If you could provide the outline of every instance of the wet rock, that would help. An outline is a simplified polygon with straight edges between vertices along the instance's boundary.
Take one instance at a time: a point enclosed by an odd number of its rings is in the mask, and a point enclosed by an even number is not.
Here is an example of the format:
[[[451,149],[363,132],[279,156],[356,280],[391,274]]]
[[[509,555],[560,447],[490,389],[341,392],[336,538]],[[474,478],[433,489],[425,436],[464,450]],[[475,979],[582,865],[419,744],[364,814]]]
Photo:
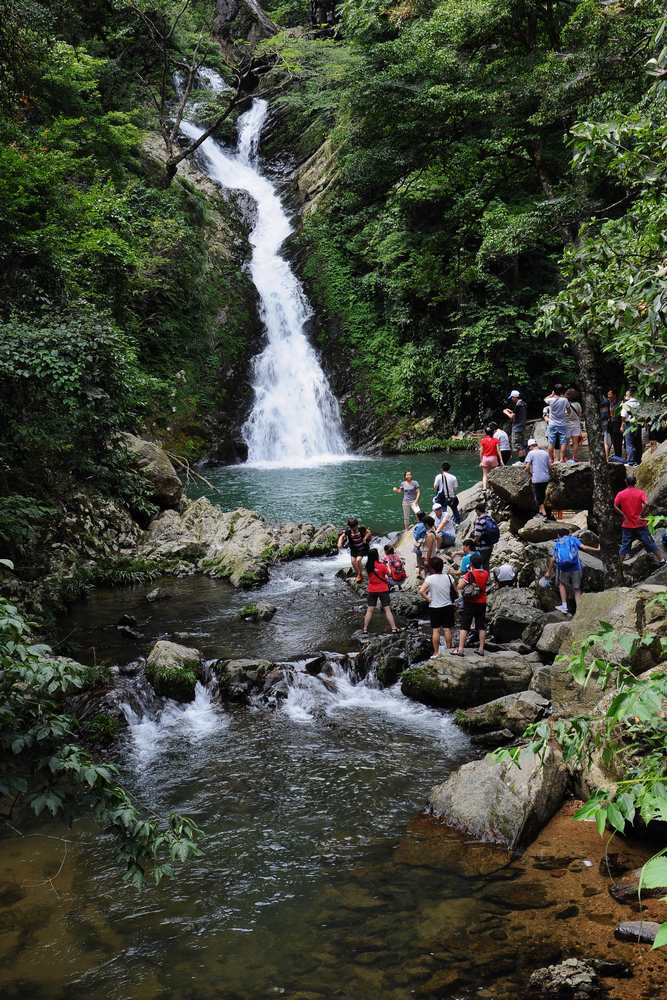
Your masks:
[[[516,735],[521,735],[527,726],[543,717],[549,706],[549,701],[535,691],[528,690],[504,696],[482,705],[458,711],[455,719],[461,727],[470,732],[487,731],[498,729],[508,729]]]
[[[121,616],[118,623],[120,625],[128,625],[132,626],[137,625],[137,620],[135,616],[127,613]]]
[[[590,463],[555,463],[551,469],[551,481],[547,488],[546,501],[548,506],[556,510],[589,510],[592,505],[593,478]],[[625,467],[621,464],[609,463],[608,468],[612,486],[612,491],[617,492],[625,486]]]
[[[267,602],[256,602],[245,605],[238,614],[240,618],[247,621],[260,622],[272,620],[277,611],[277,607]]]
[[[144,667],[144,661],[140,660],[136,660],[119,666],[118,671],[122,676],[131,677],[137,676],[141,672]]]
[[[491,758],[486,758],[464,765],[444,782],[431,790],[429,806],[431,813],[476,839],[502,844],[511,849],[526,846],[560,806],[564,798],[567,781],[567,773],[561,757],[552,747],[548,747],[543,762],[528,749],[523,749],[519,755],[518,766],[510,762],[498,763]]]
[[[551,520],[537,516],[530,519],[518,532],[518,536],[523,542],[530,543],[535,543],[547,541],[552,541],[558,537],[558,531],[562,528],[567,528],[572,532],[576,531],[576,525],[572,523],[563,521]]]
[[[148,481],[152,490],[152,499],[162,510],[171,509],[177,509],[181,500],[183,491],[182,484],[171,461],[166,453],[160,446],[129,433],[123,433],[121,437],[137,468]]]
[[[606,996],[606,991],[602,986],[593,963],[580,959],[570,958],[558,964],[536,970],[529,979],[529,989],[532,995],[547,999],[567,997],[573,1000],[588,1000],[588,998],[600,998]]]
[[[514,652],[503,651],[479,657],[472,653],[457,657],[446,653],[420,666],[413,666],[403,673],[401,679],[401,690],[405,695],[423,703],[453,708],[475,706],[504,695],[526,690],[532,676],[532,664],[525,662],[524,658]]]
[[[271,661],[256,659],[231,659],[224,661],[217,661],[213,666],[213,671],[217,679],[219,696],[224,700],[247,703],[253,693],[261,691],[269,674],[274,676],[276,682],[283,677],[283,671],[279,670],[280,677],[273,675],[276,666]]]
[[[356,659],[355,668],[360,677],[364,677],[370,672],[375,672],[379,682],[384,686],[392,685],[404,670],[412,664],[423,661],[431,655],[432,649],[430,637],[423,634],[418,628],[411,628],[398,636],[390,635],[380,636],[368,641]]]
[[[119,625],[116,627],[116,631],[120,632],[129,637],[136,640],[141,640],[144,636],[144,634],[128,625]]]
[[[654,921],[629,921],[620,923],[615,929],[614,934],[617,939],[634,943],[653,944],[660,928],[661,924]]]
[[[472,740],[476,746],[487,748],[491,750],[514,743],[516,740],[515,734],[508,729],[494,730],[490,732],[472,733]]]
[[[148,603],[152,603],[170,598],[172,596],[161,588],[157,587],[147,593],[145,598]]]
[[[196,683],[202,678],[202,658],[199,650],[183,646],[164,640],[160,640],[155,643],[148,656],[146,664],[146,676],[155,691],[159,695],[183,702],[191,701],[194,697]]]
[[[548,658],[553,659],[558,653],[564,641],[570,638],[571,634],[571,627],[569,621],[546,623],[536,646],[538,652]]]
[[[529,513],[536,511],[537,507],[529,473],[524,465],[512,465],[494,469],[490,471],[488,478],[490,488],[502,501],[512,508]]]
[[[636,543],[633,549],[633,554],[623,562],[623,571],[624,577],[629,584],[641,581],[647,579],[656,569],[656,562],[652,555],[641,548],[637,552]]]
[[[304,661],[304,668],[306,672],[313,676],[317,675],[327,663],[327,658],[325,654],[322,653],[308,658]]]
[[[542,619],[543,612],[537,605],[536,599],[532,590],[521,588],[506,588],[494,592],[490,595],[487,608],[487,621],[489,631],[498,642],[506,642],[522,638],[523,633],[527,626]]]
[[[628,903],[637,902],[639,897],[640,878],[642,869],[641,868],[632,871],[620,880],[613,883],[609,886],[609,894],[620,903]],[[642,898],[657,898],[667,895],[667,885],[659,887],[649,888],[644,885],[641,889],[641,894]]]

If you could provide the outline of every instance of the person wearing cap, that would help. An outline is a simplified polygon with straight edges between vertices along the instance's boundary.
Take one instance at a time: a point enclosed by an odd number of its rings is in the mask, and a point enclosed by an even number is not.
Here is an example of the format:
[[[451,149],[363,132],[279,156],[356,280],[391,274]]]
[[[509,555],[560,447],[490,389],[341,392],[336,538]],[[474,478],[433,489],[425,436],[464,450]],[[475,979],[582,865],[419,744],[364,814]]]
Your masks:
[[[434,500],[432,510],[432,515],[435,521],[435,530],[438,540],[439,548],[452,547],[455,543],[456,526],[453,512],[447,508],[443,508],[442,504],[438,500]]]
[[[535,438],[529,438],[528,443],[528,453],[524,461],[530,470],[532,486],[539,512],[542,516],[546,517],[546,511],[544,505],[547,487],[550,478],[551,458],[545,449],[540,448]]]
[[[511,421],[511,445],[514,452],[521,458],[525,455],[525,431],[527,415],[527,409],[526,404],[522,399],[519,390],[513,388],[508,397],[508,406],[503,410],[503,414]]]
[[[516,586],[516,573],[512,565],[506,562],[495,568],[491,571],[491,577],[495,585],[496,589],[500,589]]]

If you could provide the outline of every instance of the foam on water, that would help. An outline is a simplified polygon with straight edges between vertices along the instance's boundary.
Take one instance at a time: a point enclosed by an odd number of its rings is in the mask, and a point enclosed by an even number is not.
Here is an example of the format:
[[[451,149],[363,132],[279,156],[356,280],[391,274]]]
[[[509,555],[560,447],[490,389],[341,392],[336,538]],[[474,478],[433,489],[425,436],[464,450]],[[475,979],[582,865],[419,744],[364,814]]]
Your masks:
[[[165,742],[174,738],[195,743],[227,727],[229,723],[225,715],[212,701],[209,690],[200,683],[196,684],[194,701],[184,704],[168,700],[157,716],[140,715],[127,705],[123,707],[128,720],[134,757],[137,764],[141,767],[146,767],[162,749]]]

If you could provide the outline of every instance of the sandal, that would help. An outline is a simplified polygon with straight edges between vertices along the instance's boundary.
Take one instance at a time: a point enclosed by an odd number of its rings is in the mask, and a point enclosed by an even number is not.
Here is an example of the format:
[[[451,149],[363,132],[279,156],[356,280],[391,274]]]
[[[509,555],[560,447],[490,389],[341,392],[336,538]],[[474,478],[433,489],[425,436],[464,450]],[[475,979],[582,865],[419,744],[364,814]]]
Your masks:
[[[396,628],[391,630],[391,634],[398,634],[402,631],[401,630],[400,628]]]
[[[485,654],[484,651],[481,651],[478,649],[474,651],[476,655],[483,657],[484,657]]]
[[[455,656],[462,656],[465,654],[458,649],[454,649],[449,651],[450,655]]]

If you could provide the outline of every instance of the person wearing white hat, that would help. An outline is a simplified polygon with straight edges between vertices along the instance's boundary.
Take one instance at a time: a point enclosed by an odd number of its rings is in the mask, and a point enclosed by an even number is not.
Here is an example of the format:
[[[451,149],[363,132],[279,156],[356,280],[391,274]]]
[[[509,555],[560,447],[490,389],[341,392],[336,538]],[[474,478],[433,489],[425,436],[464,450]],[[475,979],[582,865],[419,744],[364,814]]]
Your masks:
[[[511,421],[511,442],[512,448],[519,458],[523,458],[525,454],[525,431],[527,415],[527,409],[526,404],[521,397],[519,390],[513,389],[508,396],[508,406],[503,410],[503,414]]]
[[[441,503],[435,500],[432,509],[435,522],[435,530],[438,540],[439,548],[452,547],[455,543],[456,526],[453,513],[449,508],[443,508]]]
[[[528,453],[525,459],[525,464],[530,468],[532,486],[539,512],[542,516],[546,517],[546,512],[544,504],[547,486],[550,478],[551,460],[546,450],[540,448],[535,438],[529,438],[528,443]]]

